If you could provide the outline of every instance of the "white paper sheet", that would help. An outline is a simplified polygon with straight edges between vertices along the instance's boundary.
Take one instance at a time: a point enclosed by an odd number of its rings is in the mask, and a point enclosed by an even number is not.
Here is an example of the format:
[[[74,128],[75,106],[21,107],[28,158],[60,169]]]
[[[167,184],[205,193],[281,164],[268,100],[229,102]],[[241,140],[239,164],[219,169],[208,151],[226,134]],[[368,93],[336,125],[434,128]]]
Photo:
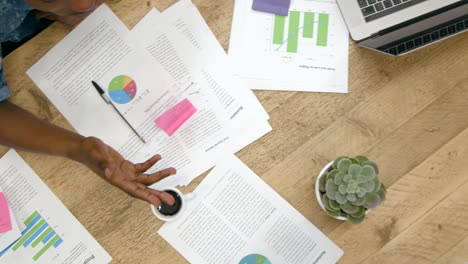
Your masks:
[[[158,183],[155,187],[174,186],[187,183],[213,166],[221,153],[234,151],[230,138],[232,122],[216,96],[203,80],[168,74],[163,68],[149,60],[152,56],[148,51],[135,48],[134,42],[139,41],[132,38],[127,29],[104,3],[27,72],[31,78],[56,106],[78,132],[84,135],[99,137],[122,154],[126,158],[134,162],[140,162],[157,153],[164,158],[149,171],[172,166],[178,170],[177,174]],[[130,76],[137,84],[136,96],[128,104],[115,104],[126,118],[149,143],[144,146],[114,111],[100,97],[92,86],[90,81],[95,80],[105,89],[114,77],[121,75]],[[197,111],[171,138],[153,123],[158,116],[186,97],[197,107]],[[168,48],[163,56],[172,56]]]
[[[267,121],[268,115],[253,93],[232,76],[232,70],[227,56],[196,8],[189,0],[181,0],[160,14],[150,11],[132,30],[133,38],[139,40],[139,44],[151,54],[155,63],[166,69],[167,73],[187,78],[193,78],[207,84],[208,88],[216,95],[233,123],[232,142],[234,150],[238,151],[259,138],[271,130],[270,126]],[[168,57],[163,55],[171,48],[172,55],[170,64],[166,63]]]
[[[0,159],[0,184],[3,188],[22,231],[24,235],[8,249],[0,259],[0,263],[48,263],[78,264],[87,263],[109,263],[112,259],[106,252],[41,180],[35,173],[14,150],[11,150]],[[48,234],[42,238],[44,233]]]
[[[269,120],[269,116],[255,95],[241,80],[233,79],[231,75],[234,71],[232,66],[226,53],[194,4],[189,0],[180,0],[163,12],[161,16],[172,24],[173,31],[193,45],[193,54],[198,53],[196,59],[204,66],[214,70],[221,71],[229,75],[225,77],[226,84],[223,85],[230,88],[229,92],[233,94],[240,101],[252,108],[252,114],[258,118],[262,115]]]
[[[291,13],[288,17],[283,17],[252,10],[252,0],[236,0],[235,4],[229,50],[229,55],[235,66],[235,73],[248,84],[250,89],[327,92],[344,93],[348,91],[348,33],[335,0],[296,0],[291,2],[290,12],[298,12],[297,21]],[[290,20],[296,21],[290,24]]]
[[[255,174],[235,156],[229,156],[218,163],[209,175],[204,179],[193,193],[195,198],[187,202],[186,210],[178,220],[171,222],[165,223],[159,231],[160,235],[191,263],[240,263],[244,264],[265,263],[336,263],[343,253],[339,248]]]

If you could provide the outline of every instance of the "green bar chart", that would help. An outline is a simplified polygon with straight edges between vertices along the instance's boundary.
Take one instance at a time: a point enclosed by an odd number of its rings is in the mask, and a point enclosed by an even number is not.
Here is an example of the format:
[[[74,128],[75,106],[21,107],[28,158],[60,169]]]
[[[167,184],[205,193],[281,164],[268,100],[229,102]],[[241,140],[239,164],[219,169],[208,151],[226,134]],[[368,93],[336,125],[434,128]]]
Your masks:
[[[324,47],[328,47],[329,37],[329,14],[322,13],[295,11],[290,11],[288,16],[274,15],[272,44],[276,45],[280,45],[277,50],[286,45],[286,52],[291,53],[297,53],[299,50],[299,42],[303,39],[312,39],[314,42],[313,46]]]
[[[297,52],[299,36],[300,13],[301,12],[295,11],[291,11],[289,14],[289,25],[288,36],[287,51],[292,53],[296,53]]]
[[[327,46],[328,38],[328,31],[329,19],[329,15],[327,14],[319,14],[319,19],[320,23],[318,23],[317,43],[317,46]]]
[[[36,211],[23,222],[26,227],[21,233],[22,235],[19,240],[10,246],[12,251],[18,251],[22,250],[26,248],[37,250],[33,256],[32,260],[36,261],[51,248],[57,248],[63,241],[62,239],[43,217]],[[6,252],[10,248],[8,248],[2,252],[2,254]],[[42,246],[39,250],[39,247],[42,243]]]
[[[282,44],[284,40],[283,41],[286,18],[285,16],[277,15],[275,16],[274,33],[273,40],[273,44]]]
[[[305,12],[304,15],[304,20],[303,37],[306,38],[313,38],[314,22],[315,14],[310,12]]]

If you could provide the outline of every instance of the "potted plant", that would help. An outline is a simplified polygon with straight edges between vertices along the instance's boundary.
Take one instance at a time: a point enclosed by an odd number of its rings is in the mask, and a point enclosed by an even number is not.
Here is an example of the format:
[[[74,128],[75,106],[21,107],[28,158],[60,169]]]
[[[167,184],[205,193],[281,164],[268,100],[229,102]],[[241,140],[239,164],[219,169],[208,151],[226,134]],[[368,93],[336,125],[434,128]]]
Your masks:
[[[367,157],[360,156],[353,157],[340,157],[326,165],[317,178],[316,183],[316,196],[321,208],[334,218],[347,221],[354,224],[362,223],[367,213],[385,200],[386,191],[384,186],[378,176],[379,171],[375,162],[369,161]]]

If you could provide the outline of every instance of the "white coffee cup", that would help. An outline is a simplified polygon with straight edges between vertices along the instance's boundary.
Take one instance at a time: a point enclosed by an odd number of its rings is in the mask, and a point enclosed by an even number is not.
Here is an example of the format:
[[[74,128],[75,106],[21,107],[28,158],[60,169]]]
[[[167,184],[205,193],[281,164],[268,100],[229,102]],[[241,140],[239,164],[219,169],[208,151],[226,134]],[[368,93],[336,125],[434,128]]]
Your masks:
[[[176,188],[170,187],[166,187],[168,188],[161,188],[161,191],[172,191],[178,194],[181,200],[181,206],[179,210],[176,214],[172,215],[165,215],[160,212],[156,206],[152,205],[150,205],[152,211],[154,215],[158,218],[163,221],[173,221],[179,218],[182,214],[186,207],[186,202],[189,200],[193,199],[194,195],[192,194],[183,195],[181,191],[180,191]]]

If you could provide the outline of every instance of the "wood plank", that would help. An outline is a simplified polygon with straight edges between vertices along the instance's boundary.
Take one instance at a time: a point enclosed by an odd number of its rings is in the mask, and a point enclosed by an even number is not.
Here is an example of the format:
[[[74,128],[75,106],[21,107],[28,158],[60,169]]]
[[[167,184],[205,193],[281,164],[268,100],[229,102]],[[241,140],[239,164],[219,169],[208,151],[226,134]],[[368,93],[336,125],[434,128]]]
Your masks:
[[[423,263],[427,263],[438,258],[449,249],[468,236],[468,209],[468,195],[468,182],[465,183],[451,193],[447,198],[443,200],[421,218],[417,220],[406,230],[386,244],[382,249],[363,263],[409,263],[414,264]],[[459,165],[464,167],[462,173],[467,176],[468,170],[465,165]],[[422,188],[420,194],[425,190]]]
[[[468,128],[459,135],[413,170],[400,179],[388,189],[387,200],[379,207],[372,212],[362,225],[354,226],[347,224],[342,224],[328,236],[337,242],[345,252],[342,263],[361,263],[394,239],[435,206],[442,200],[449,196],[462,185],[468,182],[468,163],[465,162],[468,157]]]
[[[434,263],[441,264],[452,264],[457,263],[464,264],[468,263],[468,237],[465,238],[465,239],[461,241],[438,259]]]

